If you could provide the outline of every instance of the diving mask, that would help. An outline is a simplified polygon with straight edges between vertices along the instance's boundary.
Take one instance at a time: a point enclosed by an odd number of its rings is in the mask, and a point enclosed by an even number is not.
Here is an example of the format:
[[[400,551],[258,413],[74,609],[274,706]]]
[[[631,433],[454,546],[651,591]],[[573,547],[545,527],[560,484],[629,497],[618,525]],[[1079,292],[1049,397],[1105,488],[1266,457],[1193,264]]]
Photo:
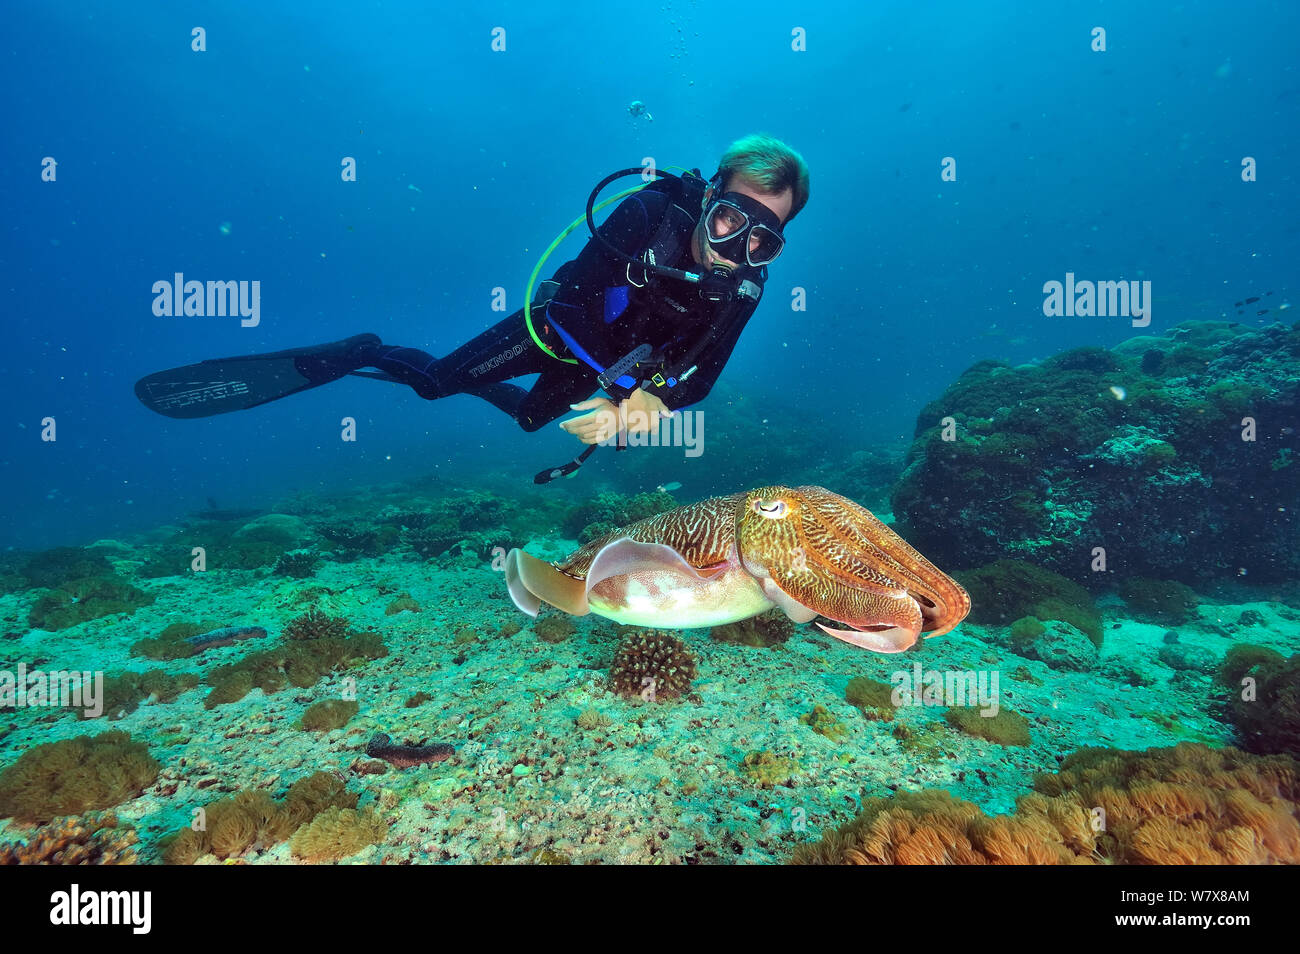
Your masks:
[[[731,261],[757,267],[769,264],[782,252],[784,242],[779,218],[766,205],[742,193],[728,192],[713,200],[705,212],[705,231],[709,244],[718,254]]]

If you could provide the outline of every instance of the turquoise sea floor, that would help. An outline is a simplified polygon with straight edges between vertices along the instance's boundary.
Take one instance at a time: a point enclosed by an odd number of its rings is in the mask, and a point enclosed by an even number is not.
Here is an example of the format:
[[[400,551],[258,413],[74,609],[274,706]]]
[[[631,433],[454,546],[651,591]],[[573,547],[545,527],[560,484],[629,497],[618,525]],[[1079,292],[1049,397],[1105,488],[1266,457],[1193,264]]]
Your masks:
[[[120,823],[136,826],[141,862],[160,861],[159,839],[190,824],[194,808],[239,790],[261,789],[278,798],[290,783],[320,770],[335,774],[384,820],[387,834],[343,863],[774,863],[854,815],[862,796],[939,786],[994,813],[1010,811],[1038,772],[1053,771],[1062,756],[1083,745],[1145,750],[1189,740],[1231,745],[1233,731],[1217,717],[1212,672],[1173,668],[1159,658],[1170,627],[1128,618],[1119,600],[1106,605],[1101,665],[1091,672],[1059,671],[1006,649],[1006,628],[965,624],[904,658],[870,655],[802,625],[783,645],[760,647],[714,641],[706,630],[679,633],[698,659],[690,695],[656,703],[613,695],[604,684],[622,634],[616,625],[595,616],[575,619],[576,632],[557,642],[545,641],[509,600],[501,574],[480,558],[439,565],[400,547],[345,563],[326,560],[306,579],[272,575],[269,569],[221,570],[145,579],[137,573],[165,529],[142,538],[94,543],[118,575],[156,598],[129,615],[106,616],[53,632],[26,626],[40,590],[19,590],[0,597],[4,665],[104,671],[159,669],[203,675],[276,641],[287,622],[312,607],[382,635],[388,655],[303,688],[251,692],[237,702],[205,708],[206,683],[165,702],[149,698],[128,714],[83,721],[64,709],[19,708],[0,715],[0,767],[37,744],[118,728],[145,744],[162,766],[156,782],[115,810]],[[871,719],[844,698],[848,680],[864,675],[888,683],[891,673],[918,663],[926,669],[998,671],[1001,703],[1029,721],[1029,745],[1003,745],[970,736],[942,720],[942,707],[900,708],[891,720]],[[1188,659],[1216,662],[1233,642],[1252,642],[1289,654],[1300,649],[1300,610],[1263,599],[1239,603],[1203,602],[1176,632]],[[182,659],[155,662],[130,653],[132,644],[180,620],[264,627],[268,634]],[[366,742],[379,731],[402,743],[451,742],[456,755],[443,762],[399,769],[366,757]],[[308,705],[349,692],[354,679],[358,712],[340,729],[306,732],[299,723]],[[235,859],[259,865],[293,862],[288,841],[248,849]],[[575,541],[548,537],[527,547],[536,556],[557,560],[578,546]],[[0,841],[23,840],[33,826],[0,820]],[[389,613],[400,594],[408,594],[419,609]],[[822,705],[821,733],[802,720]],[[746,756],[769,768],[763,773],[746,768]],[[224,863],[209,853],[198,863]]]

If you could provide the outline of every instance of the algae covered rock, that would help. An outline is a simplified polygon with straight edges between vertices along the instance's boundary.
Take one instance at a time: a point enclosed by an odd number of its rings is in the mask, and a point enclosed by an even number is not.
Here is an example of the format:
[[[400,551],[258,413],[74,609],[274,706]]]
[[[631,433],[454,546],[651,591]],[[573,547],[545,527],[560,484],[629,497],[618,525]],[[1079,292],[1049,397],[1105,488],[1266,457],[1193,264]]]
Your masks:
[[[32,628],[57,631],[94,619],[120,614],[129,615],[139,608],[154,602],[154,596],[127,583],[116,576],[110,575],[67,581],[38,599],[28,614],[28,623]]]
[[[1000,708],[996,714],[985,715],[980,709],[972,707],[954,707],[946,710],[944,718],[950,725],[971,736],[1005,746],[1025,746],[1030,744],[1029,721],[1022,715],[1004,707]]]
[[[845,698],[848,703],[861,709],[865,717],[873,721],[888,721],[893,719],[896,708],[892,696],[894,690],[891,685],[866,677],[855,677],[848,682],[845,692]]]
[[[1196,646],[1174,643],[1163,645],[1158,653],[1159,660],[1174,670],[1196,672],[1212,675],[1218,661],[1217,656],[1209,650]]]
[[[1040,660],[1053,669],[1072,671],[1090,671],[1097,665],[1099,657],[1097,647],[1087,635],[1074,626],[1064,621],[1051,619],[1042,622],[1033,617],[1024,617],[1011,626],[1010,642],[1014,651],[1027,658]]]
[[[1245,571],[1252,581],[1285,581],[1300,577],[1300,548],[1296,547],[1300,489],[1287,426],[1300,403],[1300,327],[1278,324],[1256,329],[1226,322],[1188,322],[1127,347],[1075,349],[1034,365],[1012,366],[987,360],[977,363],[920,413],[903,477],[891,497],[900,533],[937,565],[961,570],[1011,554],[1081,582],[1092,581],[1091,551],[1098,546],[1107,553],[1110,572],[1190,583]]]
[[[1099,649],[1103,639],[1102,618],[1089,592],[1080,585],[1059,574],[1024,561],[1004,559],[955,576],[970,594],[972,602],[971,620],[978,623],[1007,625],[1027,616],[1042,620],[1062,620],[1086,634]]]
[[[359,703],[352,700],[334,700],[322,700],[311,705],[304,712],[301,719],[301,726],[306,731],[325,732],[341,728],[359,711]]]
[[[1285,658],[1271,650],[1243,644],[1232,648],[1220,666],[1218,676],[1229,688],[1227,712],[1240,737],[1243,748],[1256,753],[1283,753],[1300,757],[1300,652]]]

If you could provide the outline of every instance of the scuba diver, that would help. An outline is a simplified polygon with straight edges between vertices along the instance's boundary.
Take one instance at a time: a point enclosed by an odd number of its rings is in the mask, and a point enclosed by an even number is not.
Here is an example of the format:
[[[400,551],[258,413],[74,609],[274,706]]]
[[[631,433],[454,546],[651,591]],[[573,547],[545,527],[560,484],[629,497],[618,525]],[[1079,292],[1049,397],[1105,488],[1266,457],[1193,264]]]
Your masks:
[[[663,418],[706,397],[761,297],[768,266],[784,248],[783,229],[809,200],[809,173],[801,156],[776,138],[753,134],[730,145],[707,183],[696,170],[679,176],[636,168],[613,173],[596,186],[587,202],[585,221],[593,235],[576,259],[562,265],[534,297],[532,289],[546,256],[534,271],[523,307],[442,359],[421,350],[382,343],[375,334],[362,334],[333,343],[264,354],[212,360],[147,376],[136,384],[136,396],[153,411],[177,418],[203,417],[256,406],[354,374],[406,384],[429,401],[463,392],[484,398],[531,432],[573,410],[588,412],[559,425],[590,446],[579,458],[549,476],[573,472],[597,444],[619,434],[649,431]],[[630,175],[657,177],[602,204],[626,197],[598,229],[593,218],[595,199],[609,183]],[[530,373],[540,375],[529,391],[507,381]],[[591,397],[600,388],[609,397]]]

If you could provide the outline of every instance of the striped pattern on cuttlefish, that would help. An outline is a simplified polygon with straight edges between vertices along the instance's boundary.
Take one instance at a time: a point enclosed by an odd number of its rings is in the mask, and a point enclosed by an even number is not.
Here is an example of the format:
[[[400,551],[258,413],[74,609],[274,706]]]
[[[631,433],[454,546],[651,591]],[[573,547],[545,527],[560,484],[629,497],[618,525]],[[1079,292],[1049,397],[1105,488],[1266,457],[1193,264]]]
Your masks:
[[[865,508],[824,488],[772,486],[697,502],[651,517],[586,544],[565,560],[549,564],[515,548],[507,554],[505,572],[511,598],[522,611],[536,617],[542,601],[575,616],[592,612],[620,623],[665,628],[693,628],[720,625],[755,616],[775,606],[801,624],[822,616],[848,627],[843,629],[817,624],[824,632],[853,645],[881,653],[902,652],[923,632],[933,637],[950,631],[970,612],[969,594]]]

